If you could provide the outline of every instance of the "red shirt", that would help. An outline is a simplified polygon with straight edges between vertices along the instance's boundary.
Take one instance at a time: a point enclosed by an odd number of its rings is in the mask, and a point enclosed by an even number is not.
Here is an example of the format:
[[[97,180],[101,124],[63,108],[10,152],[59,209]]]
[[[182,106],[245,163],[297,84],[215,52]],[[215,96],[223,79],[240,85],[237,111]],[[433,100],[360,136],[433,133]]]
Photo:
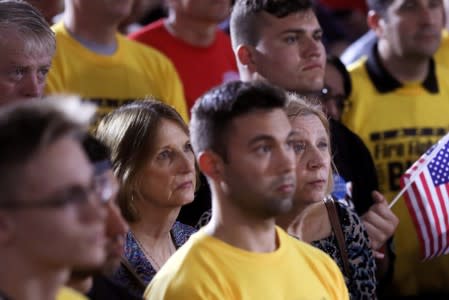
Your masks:
[[[170,58],[174,64],[178,72],[184,87],[184,91],[189,111],[198,97],[213,87],[225,82],[238,79],[238,71],[229,36],[217,28],[215,40],[212,45],[205,47],[194,46],[170,34],[165,27],[162,20],[159,20],[146,26],[140,30],[130,35],[130,38],[150,46],[160,51]]]

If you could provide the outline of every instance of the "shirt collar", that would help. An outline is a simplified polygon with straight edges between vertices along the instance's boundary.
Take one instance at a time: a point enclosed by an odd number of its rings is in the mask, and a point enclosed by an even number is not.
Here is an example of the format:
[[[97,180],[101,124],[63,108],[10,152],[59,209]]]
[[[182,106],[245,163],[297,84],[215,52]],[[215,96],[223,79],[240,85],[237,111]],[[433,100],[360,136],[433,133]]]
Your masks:
[[[391,92],[399,88],[403,87],[403,84],[395,78],[385,69],[381,63],[377,48],[377,42],[372,48],[368,55],[368,57],[365,65],[369,76],[376,88],[379,93],[386,93]],[[438,83],[436,76],[435,69],[435,62],[433,58],[432,58],[429,65],[429,68],[426,79],[422,82],[422,86],[430,93],[434,94],[439,92]]]

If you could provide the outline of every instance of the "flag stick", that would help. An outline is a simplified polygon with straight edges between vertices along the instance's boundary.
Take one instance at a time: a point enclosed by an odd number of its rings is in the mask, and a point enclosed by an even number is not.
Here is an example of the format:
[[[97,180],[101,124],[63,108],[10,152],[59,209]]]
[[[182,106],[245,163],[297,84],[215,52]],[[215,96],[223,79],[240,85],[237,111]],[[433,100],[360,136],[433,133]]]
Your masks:
[[[446,144],[449,140],[449,134],[448,132],[445,136],[438,141],[437,145],[432,151],[426,158],[425,160],[420,166],[417,171],[415,171],[413,175],[406,184],[391,202],[390,202],[389,206],[390,210],[398,201],[405,192],[411,185],[414,181],[415,181],[416,177],[420,175],[422,171],[429,163],[439,152]]]

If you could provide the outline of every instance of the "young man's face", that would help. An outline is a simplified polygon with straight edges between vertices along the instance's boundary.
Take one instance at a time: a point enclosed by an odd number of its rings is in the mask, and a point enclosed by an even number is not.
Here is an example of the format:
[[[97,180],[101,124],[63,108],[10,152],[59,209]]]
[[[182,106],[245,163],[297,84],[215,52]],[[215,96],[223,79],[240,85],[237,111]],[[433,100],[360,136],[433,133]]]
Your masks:
[[[286,212],[291,208],[293,195],[295,188],[295,157],[292,147],[294,135],[287,117],[284,111],[280,109],[268,110],[258,110],[235,118],[231,123],[228,129],[230,133],[226,144],[227,154],[227,163],[224,163],[223,181],[224,189],[233,205],[240,208],[246,214],[263,219],[270,218]]]
[[[395,0],[387,9],[385,17],[381,19],[378,25],[380,32],[380,39],[385,39],[394,54],[398,56],[404,56],[412,58],[417,57],[422,57],[427,58],[433,56],[440,44],[441,36],[441,32],[444,26],[444,9],[442,0]]]
[[[283,18],[279,18],[265,13],[261,13],[261,17],[265,25],[261,26],[259,30],[259,41],[253,51],[253,55],[254,67],[256,71],[255,77],[264,78],[269,82],[289,91],[294,91],[300,93],[312,93],[320,91],[323,86],[323,82],[325,65],[325,50],[321,40],[322,36],[322,30],[314,13],[311,9],[303,12],[295,13]]]
[[[62,269],[75,266],[97,268],[104,263],[105,255],[105,209],[92,190],[93,176],[92,168],[78,142],[70,137],[63,137],[39,152],[25,165],[21,183],[23,188],[17,192],[17,208],[11,209],[9,214],[14,223],[14,243],[18,250],[30,263],[46,268]]]
[[[47,74],[50,68],[53,53],[47,53],[43,50],[39,50],[31,51],[26,49],[26,42],[21,38],[17,36],[17,32],[6,29],[0,31],[0,38],[5,38],[0,47],[0,105],[19,99],[38,97],[43,95]]]

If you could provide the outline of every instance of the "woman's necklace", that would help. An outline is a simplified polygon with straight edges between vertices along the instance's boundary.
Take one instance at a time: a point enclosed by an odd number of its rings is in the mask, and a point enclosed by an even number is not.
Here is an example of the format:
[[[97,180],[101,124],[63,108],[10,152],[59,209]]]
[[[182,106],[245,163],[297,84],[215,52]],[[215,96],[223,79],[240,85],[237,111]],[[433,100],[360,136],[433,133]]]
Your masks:
[[[158,262],[147,250],[141,242],[133,232],[133,236],[137,244],[144,254],[147,259],[157,272],[158,271],[159,271],[163,265],[164,265],[165,261],[162,261]],[[170,242],[169,248],[169,252],[170,256],[176,251],[174,244]],[[170,241],[171,241],[171,237],[170,232],[169,235]]]

